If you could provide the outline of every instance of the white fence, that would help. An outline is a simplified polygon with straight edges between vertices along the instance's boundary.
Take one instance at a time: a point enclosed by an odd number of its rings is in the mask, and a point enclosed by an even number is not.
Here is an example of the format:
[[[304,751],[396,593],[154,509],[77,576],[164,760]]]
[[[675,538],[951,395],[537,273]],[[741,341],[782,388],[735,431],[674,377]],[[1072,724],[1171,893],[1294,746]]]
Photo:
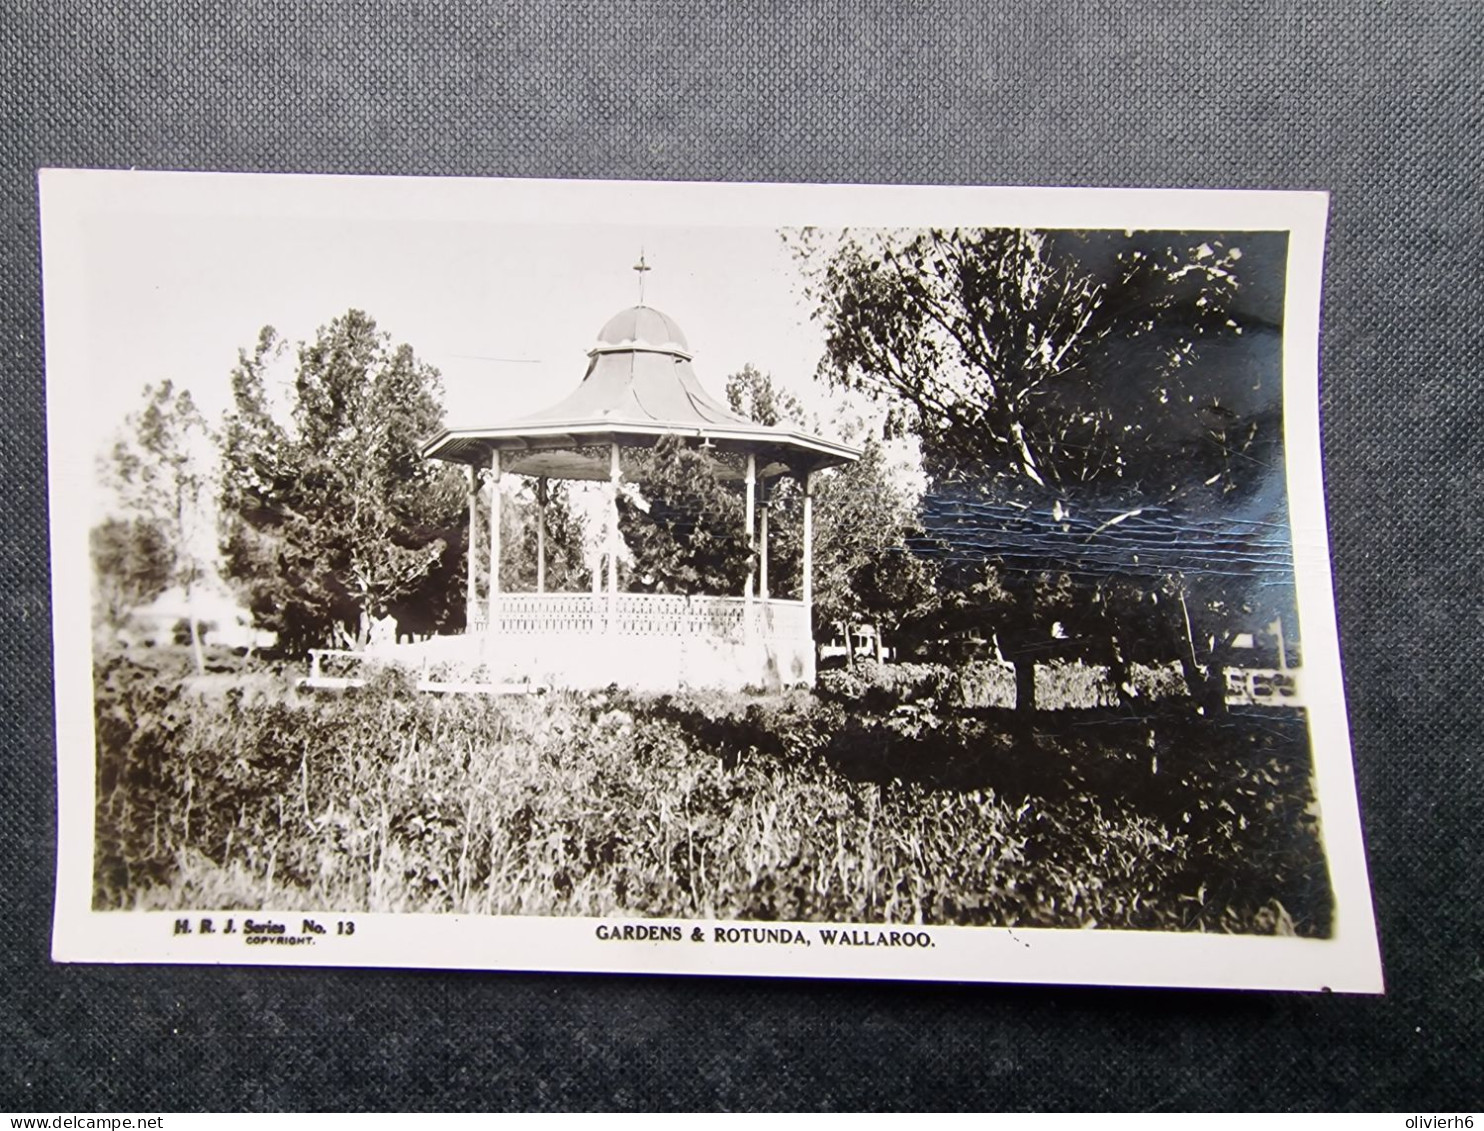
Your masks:
[[[569,593],[512,593],[496,597],[493,622],[476,621],[471,630],[491,632],[494,636],[607,634],[742,641],[748,637],[795,640],[810,638],[809,613],[801,601],[728,597],[617,593],[611,603],[607,594]]]
[[[1299,682],[1299,671],[1293,670],[1227,668],[1224,673],[1226,684],[1226,702],[1235,705],[1278,706],[1298,706],[1303,702]]]

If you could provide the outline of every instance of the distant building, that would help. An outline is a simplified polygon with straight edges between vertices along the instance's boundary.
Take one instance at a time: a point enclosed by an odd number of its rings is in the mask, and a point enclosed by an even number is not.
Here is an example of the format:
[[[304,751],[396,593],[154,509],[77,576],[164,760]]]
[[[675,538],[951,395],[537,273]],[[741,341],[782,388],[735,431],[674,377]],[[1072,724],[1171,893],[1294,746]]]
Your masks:
[[[170,587],[149,603],[132,610],[117,634],[118,641],[126,645],[163,646],[187,643],[189,630],[188,621],[194,615],[203,644],[236,649],[269,648],[276,642],[275,634],[255,627],[252,614],[218,583],[195,587],[189,599],[180,587]]]

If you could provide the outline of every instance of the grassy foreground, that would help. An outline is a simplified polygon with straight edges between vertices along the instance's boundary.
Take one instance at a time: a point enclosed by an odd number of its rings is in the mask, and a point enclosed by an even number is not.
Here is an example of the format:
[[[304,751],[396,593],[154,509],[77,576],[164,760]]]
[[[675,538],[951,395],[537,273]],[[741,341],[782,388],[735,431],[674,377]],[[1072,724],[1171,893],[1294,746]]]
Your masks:
[[[567,694],[501,699],[419,696],[391,672],[362,691],[318,698],[258,692],[284,686],[267,675],[210,693],[184,688],[176,670],[116,658],[98,666],[96,708],[99,744],[95,907],[112,908],[322,909],[1135,928],[1328,935],[1331,901],[1312,794],[1307,736],[1300,712],[1236,714],[1214,721],[1172,702],[1139,719],[1097,709],[1038,713],[943,708],[930,699],[888,705],[798,692],[764,698],[703,694],[655,698]]]

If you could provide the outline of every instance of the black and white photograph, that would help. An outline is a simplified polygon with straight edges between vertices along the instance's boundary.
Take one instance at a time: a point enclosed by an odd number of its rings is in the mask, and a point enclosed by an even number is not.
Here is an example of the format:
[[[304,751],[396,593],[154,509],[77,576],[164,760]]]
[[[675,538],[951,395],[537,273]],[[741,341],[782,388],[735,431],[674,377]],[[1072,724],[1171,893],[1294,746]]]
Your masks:
[[[46,171],[41,179],[60,795],[55,957],[81,961],[374,965],[1380,991],[1381,978],[1345,719],[1318,457],[1318,317],[1326,203],[1323,194],[424,180]]]

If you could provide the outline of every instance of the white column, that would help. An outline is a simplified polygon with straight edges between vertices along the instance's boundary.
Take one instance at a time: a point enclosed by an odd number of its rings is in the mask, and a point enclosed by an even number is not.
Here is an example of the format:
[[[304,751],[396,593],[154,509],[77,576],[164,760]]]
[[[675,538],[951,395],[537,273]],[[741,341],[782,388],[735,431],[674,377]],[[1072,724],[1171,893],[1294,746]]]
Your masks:
[[[617,556],[619,540],[617,499],[620,481],[620,455],[618,442],[613,442],[610,447],[609,514],[607,537],[607,624],[609,632],[613,630],[616,620],[616,601],[618,585]]]
[[[545,559],[546,511],[548,487],[546,477],[540,477],[537,481],[537,557],[536,566],[537,570],[536,585],[537,594],[545,592]]]
[[[496,447],[491,454],[491,492],[489,544],[490,556],[488,601],[489,605],[488,617],[490,632],[497,631],[499,624],[500,569],[501,555],[501,453]]]
[[[761,599],[765,602],[769,599],[768,547],[769,535],[769,491],[765,481],[762,488],[760,527],[760,577],[759,590]]]
[[[478,496],[478,468],[472,464],[468,464],[468,519],[469,523],[466,562],[466,631],[472,631],[475,622],[478,618],[477,585],[477,546],[478,520],[477,504]]]
[[[750,640],[754,631],[753,621],[754,617],[753,603],[756,565],[755,557],[756,541],[755,509],[756,471],[755,453],[749,452],[746,459],[745,481],[746,489],[745,519],[746,527],[746,544],[748,552],[748,563],[744,594],[744,638]]]
[[[813,550],[812,545],[812,523],[813,473],[806,473],[803,480],[804,493],[803,506],[803,554],[801,570],[802,576],[802,598],[806,618],[811,617],[813,588],[812,581]]]
[[[753,598],[756,566],[754,559],[756,547],[756,517],[755,512],[756,472],[755,455],[749,452],[746,459],[745,484],[746,488],[745,507],[746,543],[749,554],[749,558],[745,590],[745,597],[750,602]]]
[[[801,599],[803,607],[803,631],[808,640],[808,646],[805,653],[806,681],[810,686],[814,685],[817,658],[813,635],[812,603],[813,599],[813,501],[814,477],[812,471],[803,475],[802,484],[804,491],[802,525]]]

